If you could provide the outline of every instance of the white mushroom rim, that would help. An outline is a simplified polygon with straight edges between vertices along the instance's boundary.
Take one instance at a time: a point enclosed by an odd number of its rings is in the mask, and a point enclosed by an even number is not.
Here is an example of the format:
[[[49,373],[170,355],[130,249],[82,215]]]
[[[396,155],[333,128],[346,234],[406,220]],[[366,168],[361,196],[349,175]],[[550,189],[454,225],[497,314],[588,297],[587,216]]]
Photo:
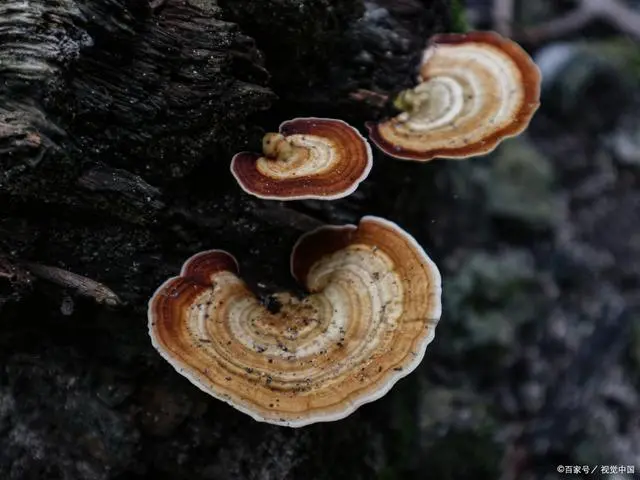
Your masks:
[[[278,134],[268,133],[264,138],[277,142],[279,146],[263,144],[264,153],[241,152],[233,156],[230,167],[231,173],[244,191],[261,199],[274,200],[303,200],[307,199],[332,200],[343,198],[353,193],[369,175],[373,164],[373,157],[371,147],[366,139],[359,131],[342,120],[313,117],[301,117],[283,122],[280,126]]]
[[[154,346],[176,370],[205,392],[262,422],[294,427],[342,419],[364,404],[382,397],[399,380],[415,369],[423,359],[427,347],[433,339],[441,313],[441,279],[438,269],[415,239],[392,222],[376,217],[363,217],[358,226],[325,226],[303,235],[293,248],[291,266],[293,275],[304,283],[311,293],[302,300],[285,293],[276,294],[281,306],[277,312],[268,311],[238,276],[237,263],[226,251],[214,250],[199,253],[186,262],[179,276],[168,280],[156,292],[149,303],[149,332]]]

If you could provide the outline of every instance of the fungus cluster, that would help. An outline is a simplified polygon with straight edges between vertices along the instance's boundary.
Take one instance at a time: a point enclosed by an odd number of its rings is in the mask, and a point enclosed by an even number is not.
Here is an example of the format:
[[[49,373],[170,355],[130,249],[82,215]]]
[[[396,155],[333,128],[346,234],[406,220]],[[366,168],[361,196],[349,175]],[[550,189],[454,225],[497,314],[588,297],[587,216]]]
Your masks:
[[[313,199],[334,200],[351,194],[368,175],[372,166],[372,151],[367,141],[357,130],[341,120],[313,118],[297,118],[281,123],[278,133],[267,133],[263,139],[263,155],[250,152],[242,152],[235,155],[231,163],[231,171],[240,185],[246,192],[263,199],[280,200],[290,200]]]
[[[218,249],[199,253],[185,263],[179,276],[170,279],[159,288],[149,302],[149,332],[154,346],[179,372],[204,391],[260,421],[295,427],[343,418],[360,406],[384,395],[398,379],[407,375],[419,364],[434,334],[441,312],[441,281],[438,269],[415,240],[398,226],[379,217],[363,217],[358,226],[325,226],[302,236],[291,253],[291,272],[311,292],[303,300],[284,292],[275,296],[280,307],[275,313],[263,305],[239,276],[238,264],[230,254]]]
[[[267,308],[242,280],[236,260],[227,251],[211,250],[194,255],[184,264],[180,275],[164,282],[149,301],[148,326],[153,345],[166,360],[200,389],[260,421],[294,427],[344,418],[361,405],[383,396],[399,379],[409,374],[421,362],[441,314],[441,281],[439,271],[419,244],[396,224],[377,217],[367,216],[356,226],[325,226],[304,235],[294,247],[291,257],[291,273],[309,292],[303,299],[286,292],[273,295],[277,309]],[[505,138],[523,132],[539,105],[540,73],[530,57],[515,43],[489,31],[461,35],[447,34],[435,36],[424,53],[417,87],[403,92],[395,101],[402,113],[393,118],[367,125],[371,141],[389,156],[424,162],[436,157],[463,158],[490,152]],[[271,200],[336,199],[352,194],[372,169],[372,153],[368,142],[357,130],[339,119],[298,118],[281,123],[278,133],[268,133],[263,137],[262,153],[240,152],[232,158],[231,172],[243,190],[259,198]]]
[[[396,158],[427,162],[434,158],[465,158],[489,153],[505,138],[516,135],[525,130],[539,105],[540,85],[541,78],[538,68],[526,52],[517,44],[492,32],[474,32],[467,34],[442,34],[434,36],[424,53],[419,73],[419,84],[414,88],[401,93],[394,103],[403,112],[395,117],[379,123],[368,123],[371,141],[387,154]]]

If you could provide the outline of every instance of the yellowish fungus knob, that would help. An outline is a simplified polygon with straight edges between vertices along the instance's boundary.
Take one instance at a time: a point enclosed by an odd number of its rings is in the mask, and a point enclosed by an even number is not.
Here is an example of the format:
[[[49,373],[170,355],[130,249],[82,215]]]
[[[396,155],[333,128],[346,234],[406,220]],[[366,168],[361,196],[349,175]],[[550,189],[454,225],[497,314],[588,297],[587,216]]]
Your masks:
[[[434,36],[424,53],[418,85],[412,89],[401,93],[394,103],[404,113],[378,124],[368,123],[371,141],[391,157],[425,162],[435,158],[466,158],[489,153],[505,138],[519,134],[527,127],[539,105],[541,76],[537,67],[527,53],[515,43],[492,32],[474,32],[466,34],[444,34]]]
[[[242,152],[235,155],[231,163],[231,171],[243,190],[259,198],[275,200],[292,200],[309,199],[332,200],[346,197],[355,191],[358,186],[368,175],[372,166],[372,155],[370,146],[366,140],[357,130],[341,120],[314,118],[298,118],[282,123],[279,133],[267,133],[263,139],[263,155],[250,152]]]

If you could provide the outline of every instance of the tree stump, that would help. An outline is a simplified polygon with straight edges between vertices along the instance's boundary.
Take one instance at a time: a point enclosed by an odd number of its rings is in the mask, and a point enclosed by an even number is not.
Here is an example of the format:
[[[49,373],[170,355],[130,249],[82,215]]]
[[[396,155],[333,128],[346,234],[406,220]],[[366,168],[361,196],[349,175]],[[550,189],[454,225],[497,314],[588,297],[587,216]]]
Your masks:
[[[243,194],[228,170],[234,152],[259,149],[261,136],[293,116],[324,116],[340,118],[363,130],[363,123],[385,113],[349,96],[359,88],[392,93],[413,85],[418,57],[429,36],[449,25],[448,0],[154,0],[39,0],[28,2],[5,0],[0,7],[0,420],[0,476],[7,479],[234,478],[372,478],[388,468],[415,475],[420,461],[392,447],[398,432],[394,411],[416,408],[412,380],[406,379],[385,399],[365,407],[343,421],[294,430],[259,423],[197,390],[155,352],[147,335],[146,303],[163,280],[176,274],[184,260],[201,249],[224,248],[237,256],[244,275],[265,298],[275,289],[295,288],[287,267],[291,247],[299,235],[323,223],[353,223],[366,213],[384,216],[401,224],[427,247],[440,248],[446,242],[430,237],[426,214],[434,194],[429,186],[438,168],[428,169],[376,155],[373,173],[354,195],[336,202],[267,202]],[[118,298],[109,302],[95,293],[102,286]]]

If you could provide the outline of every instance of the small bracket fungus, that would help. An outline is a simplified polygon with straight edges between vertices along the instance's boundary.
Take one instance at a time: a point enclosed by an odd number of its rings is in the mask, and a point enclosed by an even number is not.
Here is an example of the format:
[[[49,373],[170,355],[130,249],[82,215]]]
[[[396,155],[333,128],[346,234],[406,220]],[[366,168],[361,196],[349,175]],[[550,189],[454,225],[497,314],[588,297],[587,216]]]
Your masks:
[[[314,118],[298,118],[281,123],[278,133],[267,133],[263,139],[263,156],[250,152],[242,152],[235,155],[231,163],[231,171],[243,190],[259,198],[273,200],[295,200],[310,199],[333,200],[345,197],[354,192],[360,183],[368,176],[372,166],[372,155],[371,148],[367,141],[357,130],[341,120]]]
[[[441,313],[441,280],[439,270],[415,240],[395,224],[380,218],[368,216],[363,218],[358,226],[324,226],[302,236],[291,254],[291,268],[293,276],[307,287],[310,294],[301,300],[286,292],[274,295],[279,307],[276,312],[266,308],[239,277],[236,260],[225,251],[213,250],[196,254],[184,264],[180,276],[169,279],[158,289],[149,302],[149,332],[154,348],[183,375],[202,390],[260,421],[292,427],[342,419],[364,404],[382,397],[396,382],[417,367],[434,335]]]
[[[434,158],[466,158],[489,153],[506,137],[514,136],[525,130],[539,105],[541,75],[535,63],[519,45],[493,32],[474,32],[466,34],[442,34],[434,36],[424,53],[417,86],[400,94],[394,103],[404,113],[378,124],[371,122],[367,124],[372,142],[388,155],[396,158],[426,162]]]

